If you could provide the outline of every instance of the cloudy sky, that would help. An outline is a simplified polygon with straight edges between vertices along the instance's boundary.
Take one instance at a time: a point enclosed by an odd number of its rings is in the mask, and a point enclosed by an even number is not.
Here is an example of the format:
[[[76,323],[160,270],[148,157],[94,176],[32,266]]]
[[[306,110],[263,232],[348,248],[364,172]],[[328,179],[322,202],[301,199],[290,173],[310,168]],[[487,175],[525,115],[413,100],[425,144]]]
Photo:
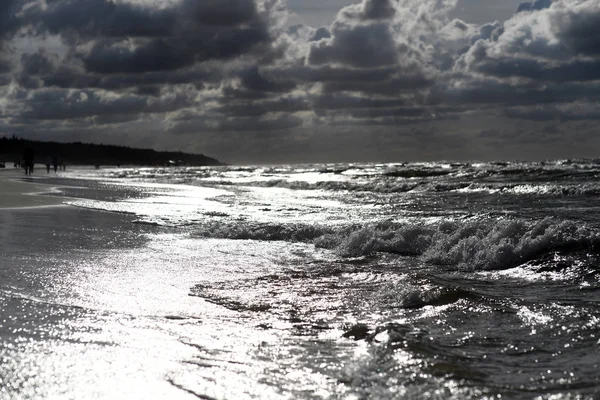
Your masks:
[[[95,142],[204,153],[232,163],[270,163],[277,162],[530,159],[596,157],[600,155],[600,0],[536,0],[531,2],[482,0],[229,0],[0,0],[0,134],[47,140]]]

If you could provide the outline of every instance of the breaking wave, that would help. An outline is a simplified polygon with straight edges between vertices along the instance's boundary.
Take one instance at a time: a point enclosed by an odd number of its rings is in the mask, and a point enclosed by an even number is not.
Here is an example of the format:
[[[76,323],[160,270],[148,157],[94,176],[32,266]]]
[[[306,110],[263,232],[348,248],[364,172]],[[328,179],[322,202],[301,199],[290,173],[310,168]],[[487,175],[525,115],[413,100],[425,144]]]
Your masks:
[[[531,194],[535,195],[556,196],[587,195],[600,195],[600,185],[594,184],[551,184],[543,183],[539,184],[511,183],[476,183],[461,181],[450,182],[446,181],[435,182],[405,181],[400,181],[392,179],[386,179],[362,182],[354,181],[324,181],[318,182],[290,181],[283,179],[273,179],[275,180],[238,183],[229,181],[214,181],[202,182],[203,185],[273,188],[282,188],[294,190],[319,190],[355,192],[370,192],[386,194],[397,193],[429,193],[462,192],[522,195]]]
[[[403,255],[418,256],[421,261],[438,265],[443,265],[468,270],[483,270],[512,268],[554,251],[596,251],[600,245],[600,232],[589,227],[569,221],[557,221],[551,217],[537,222],[529,222],[521,220],[481,221],[467,222],[444,222],[430,225],[418,224],[400,224],[389,222],[364,226],[329,227],[312,225],[246,224],[242,225],[210,224],[200,228],[198,236],[237,239],[297,241],[313,243],[316,247],[329,249],[343,257],[360,257],[379,252]]]
[[[267,167],[219,168],[190,167],[182,168],[148,168],[107,170],[103,178],[117,181],[148,182],[202,186],[287,188],[293,190],[318,190],[356,192],[395,193],[417,192],[422,193],[449,192],[485,192],[496,194],[526,195],[533,194],[549,196],[594,195],[600,194],[600,185],[596,184],[600,171],[599,160],[562,160],[551,162],[530,163],[508,162],[484,163],[432,163],[341,165],[319,165]]]
[[[266,181],[258,181],[238,182],[213,180],[201,181],[202,185],[217,186],[226,186],[273,188],[281,188],[295,190],[318,190],[356,192],[369,192],[385,194],[400,193],[434,193],[455,192],[490,193],[497,194],[520,195],[568,196],[577,195],[600,195],[600,185],[594,184],[567,184],[545,183],[475,183],[468,181],[427,181],[401,180],[389,178],[364,181],[357,180],[345,181],[325,181],[311,182],[280,179],[274,179]]]

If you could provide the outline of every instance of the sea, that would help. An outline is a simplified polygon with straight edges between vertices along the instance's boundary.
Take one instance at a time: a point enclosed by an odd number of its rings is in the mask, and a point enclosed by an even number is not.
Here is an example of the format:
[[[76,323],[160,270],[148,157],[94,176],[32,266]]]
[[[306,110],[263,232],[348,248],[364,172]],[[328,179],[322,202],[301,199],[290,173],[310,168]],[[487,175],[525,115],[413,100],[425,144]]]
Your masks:
[[[579,159],[538,162],[472,162],[374,163],[152,168],[69,168],[56,174],[43,171],[19,179],[48,184],[46,195],[64,197],[64,207],[0,210],[0,399],[596,399],[600,397],[600,160]]]

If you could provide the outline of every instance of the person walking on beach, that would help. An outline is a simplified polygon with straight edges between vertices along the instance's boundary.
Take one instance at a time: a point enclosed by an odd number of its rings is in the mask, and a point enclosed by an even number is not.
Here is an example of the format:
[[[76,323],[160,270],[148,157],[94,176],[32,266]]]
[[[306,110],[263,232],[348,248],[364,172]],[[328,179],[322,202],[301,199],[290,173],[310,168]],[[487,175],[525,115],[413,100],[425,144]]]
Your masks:
[[[58,160],[56,156],[53,156],[52,158],[52,162],[55,174],[57,173],[58,165]]]
[[[34,162],[35,154],[33,149],[31,146],[27,146],[25,150],[24,149],[23,160],[23,165],[25,170],[25,174],[28,175],[32,174],[34,169]]]

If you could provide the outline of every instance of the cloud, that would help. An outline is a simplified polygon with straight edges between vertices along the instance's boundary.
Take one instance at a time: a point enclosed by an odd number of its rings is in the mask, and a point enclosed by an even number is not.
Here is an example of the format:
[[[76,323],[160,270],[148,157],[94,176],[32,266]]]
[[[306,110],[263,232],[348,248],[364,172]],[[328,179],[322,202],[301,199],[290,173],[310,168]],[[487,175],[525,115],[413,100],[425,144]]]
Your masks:
[[[336,93],[340,92],[359,93],[363,96],[406,97],[416,98],[435,83],[442,67],[450,68],[453,63],[452,56],[445,51],[440,51],[443,42],[462,43],[455,47],[465,47],[469,35],[460,30],[460,23],[456,20],[453,26],[460,32],[451,32],[450,23],[445,13],[439,10],[448,7],[451,2],[427,1],[415,6],[414,2],[385,0],[365,0],[361,3],[342,8],[326,35],[309,45],[305,65],[296,65],[282,69],[279,75],[285,75],[300,83],[320,84],[319,89],[322,93]],[[462,24],[463,29],[470,30],[469,26]]]
[[[162,113],[192,106],[193,100],[189,94],[183,94],[173,93],[163,96],[159,99],[150,99],[146,97],[133,94],[117,94],[105,91],[97,90],[40,89],[26,93],[18,93],[14,97],[26,96],[26,106],[17,116],[22,119],[39,120],[67,120],[98,116],[147,113]]]
[[[316,31],[314,35],[312,36],[311,41],[319,41],[323,39],[327,39],[331,38],[331,34],[328,29],[324,27],[319,27]]]
[[[535,121],[555,121],[559,122],[587,120],[600,120],[600,106],[596,103],[590,103],[578,101],[572,103],[553,105],[539,105],[528,107],[524,107],[508,108],[505,112],[508,117],[513,118]]]
[[[389,19],[394,17],[396,13],[396,10],[392,3],[388,0],[368,0],[363,2],[362,7],[363,7],[362,14],[363,18],[367,20],[376,19]]]
[[[226,60],[245,55],[253,51],[264,54],[269,52],[274,38],[271,31],[274,19],[280,12],[280,4],[276,1],[257,2],[253,0],[202,1],[186,0],[170,3],[163,7],[157,7],[155,3],[114,2],[110,0],[63,0],[49,3],[41,2],[28,8],[23,18],[31,24],[41,34],[45,32],[59,35],[72,46],[74,52],[82,59],[87,72],[103,74],[138,73],[175,70],[211,60]]]
[[[559,106],[546,106],[553,103],[566,105],[583,100],[597,101],[600,72],[600,48],[595,28],[600,21],[600,11],[595,0],[557,0],[553,2],[541,1],[522,4],[516,14],[501,27],[485,27],[485,33],[475,38],[471,47],[456,62],[454,68],[453,83],[440,90],[441,97],[449,96],[457,101],[477,103],[481,106],[487,104],[504,104],[509,108],[505,115],[518,119],[541,121],[554,112],[557,122],[594,116],[589,113],[582,113],[573,108],[568,112],[559,112]],[[531,109],[531,104],[541,104],[543,108]],[[520,105],[529,107],[516,109],[509,107]]]
[[[600,20],[600,11],[595,0],[563,0],[535,8],[532,12],[516,14],[513,18],[505,23],[503,29],[489,38],[481,37],[457,63],[458,67],[490,75],[507,76],[521,76],[529,78],[542,73],[542,80],[553,80],[560,75],[567,74],[562,80],[568,80],[573,73],[574,80],[593,79],[596,75],[592,73],[581,73],[577,74],[577,70],[588,69],[595,65],[595,60],[586,57],[594,58],[600,54],[600,42],[595,33],[596,27]],[[580,78],[585,75],[589,78]]]
[[[15,16],[18,10],[19,3],[18,0],[3,0],[0,4],[0,76],[11,71],[13,66],[10,58],[8,54],[8,50],[6,46],[6,42],[9,37],[19,25]],[[0,86],[2,86],[1,81]]]
[[[552,20],[553,26],[556,26],[555,30],[557,38],[571,51],[577,55],[596,57],[600,57],[600,35],[598,35],[598,28],[600,25],[600,8],[597,2],[591,1],[584,1],[569,7],[562,8],[556,14],[552,15]]]
[[[509,20],[475,24],[451,17],[458,0],[363,0],[341,8],[329,26],[286,25],[287,12],[281,0],[4,0],[0,7],[0,125],[22,132],[44,132],[69,138],[69,130],[106,136],[116,129],[138,139],[145,138],[167,147],[197,141],[231,156],[233,137],[240,138],[258,154],[265,155],[259,148],[313,152],[320,142],[335,142],[349,133],[356,143],[378,152],[392,143],[410,146],[423,154],[429,142],[468,154],[461,135],[477,142],[491,139],[478,135],[487,124],[506,123],[494,140],[519,141],[528,132],[542,132],[535,124],[571,124],[597,121],[598,111],[594,104],[600,101],[600,10],[596,0],[537,0],[521,4]],[[48,47],[48,37],[60,45]],[[511,128],[523,134],[510,135]]]
[[[540,10],[542,10],[550,7],[552,3],[552,0],[536,0],[532,2],[526,2],[522,3],[518,6],[517,13],[524,12]]]
[[[290,115],[268,116],[261,116],[259,119],[254,116],[244,116],[228,117],[220,115],[195,116],[191,115],[181,117],[167,122],[168,130],[173,133],[178,135],[193,134],[208,132],[223,132],[227,133],[246,132],[261,132],[284,131],[299,127],[303,124],[303,120],[296,116]]]
[[[3,0],[0,4],[0,41],[6,38],[6,35],[11,32],[19,26],[16,16],[17,12],[19,8],[19,0]]]
[[[263,101],[243,102],[239,102],[233,103],[229,102],[216,107],[213,111],[226,116],[251,117],[249,116],[259,117],[271,113],[292,113],[310,110],[310,104],[304,97],[280,97],[282,98],[271,99]]]
[[[31,3],[24,13],[23,18],[41,33],[46,32],[64,35],[66,39],[74,42],[84,40],[109,37],[158,37],[170,34],[176,25],[176,9],[172,7],[158,10],[155,6],[126,2],[116,2],[109,0],[60,0]]]
[[[315,66],[330,64],[348,66],[358,68],[368,68],[395,65],[398,61],[399,56],[394,39],[388,25],[384,24],[374,24],[363,26],[350,26],[338,24],[333,29],[333,38],[328,41],[320,41],[312,47],[308,57],[309,64]]]

